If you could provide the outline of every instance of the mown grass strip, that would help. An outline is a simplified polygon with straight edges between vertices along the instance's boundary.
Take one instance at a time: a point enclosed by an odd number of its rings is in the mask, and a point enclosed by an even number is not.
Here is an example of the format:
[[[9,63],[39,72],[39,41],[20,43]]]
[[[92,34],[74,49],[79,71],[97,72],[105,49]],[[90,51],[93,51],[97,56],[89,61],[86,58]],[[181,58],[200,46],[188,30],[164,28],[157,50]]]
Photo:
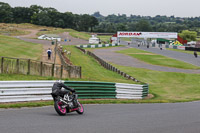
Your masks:
[[[70,59],[73,63],[74,65],[81,66],[82,68],[82,79],[75,79],[73,80],[86,81],[98,81],[109,82],[126,83],[131,83],[133,84],[137,82],[133,82],[135,81],[125,79],[125,78],[118,74],[109,70],[107,70],[98,63],[95,59],[90,56],[86,54],[84,54],[78,49],[74,47],[76,46],[63,46],[63,48],[68,50],[69,52],[70,50],[72,55],[71,55]]]
[[[166,100],[170,102],[173,101],[188,101],[199,100],[200,98],[200,91],[199,87],[200,83],[200,74],[190,74],[184,73],[166,72],[156,71],[139,68],[135,68],[131,67],[121,66],[115,64],[113,65],[117,67],[128,74],[133,76],[140,80],[149,84],[149,93],[154,95],[155,96],[154,100]]]
[[[21,58],[25,58],[37,60],[41,58],[42,55],[43,45],[34,43],[26,42],[19,39],[7,36],[0,35],[0,56],[10,57]]]
[[[14,81],[19,80],[56,80],[60,78],[49,77],[45,77],[33,75],[29,75],[17,74],[0,74],[0,81],[9,81],[16,80]]]
[[[117,53],[120,53],[128,55],[133,57],[137,59],[153,65],[158,65],[162,66],[178,68],[187,69],[200,69],[200,67],[196,66],[195,66],[191,64],[176,60],[171,58],[156,54],[142,50],[141,50],[134,48],[129,48],[131,49],[120,50],[122,51],[117,51]]]
[[[169,103],[184,102],[188,102],[196,100],[200,100],[200,99],[184,100],[167,100],[151,99],[138,100],[122,99],[86,99],[88,100],[84,99],[79,99],[79,101],[83,104],[134,104],[149,103],[147,104],[152,103]],[[0,108],[6,108],[4,109],[11,108],[15,108],[32,107],[38,107],[49,106],[53,106],[54,103],[53,100],[51,101],[43,101],[31,102],[27,102],[11,103],[2,103],[0,104]]]

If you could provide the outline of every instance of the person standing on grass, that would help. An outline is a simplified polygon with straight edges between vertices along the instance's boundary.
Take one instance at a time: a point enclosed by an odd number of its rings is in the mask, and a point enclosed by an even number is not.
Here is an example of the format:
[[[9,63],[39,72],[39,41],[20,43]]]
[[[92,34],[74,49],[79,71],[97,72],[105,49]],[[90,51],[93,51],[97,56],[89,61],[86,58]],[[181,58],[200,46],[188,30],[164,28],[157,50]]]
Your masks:
[[[196,51],[194,51],[194,55],[196,59],[198,56]]]
[[[51,59],[51,54],[52,52],[50,48],[47,50],[48,58],[49,59]]]

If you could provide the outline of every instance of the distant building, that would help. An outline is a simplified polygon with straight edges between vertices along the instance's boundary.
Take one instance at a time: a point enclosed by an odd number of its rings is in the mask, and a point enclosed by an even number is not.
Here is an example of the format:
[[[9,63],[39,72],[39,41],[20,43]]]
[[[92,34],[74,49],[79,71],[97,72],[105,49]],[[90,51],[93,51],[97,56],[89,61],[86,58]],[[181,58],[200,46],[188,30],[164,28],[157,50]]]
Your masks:
[[[38,39],[49,40],[54,40],[61,41],[61,37],[55,34],[46,34],[39,36]]]
[[[91,38],[89,38],[89,44],[100,44],[100,39],[98,38],[94,35],[93,34]]]

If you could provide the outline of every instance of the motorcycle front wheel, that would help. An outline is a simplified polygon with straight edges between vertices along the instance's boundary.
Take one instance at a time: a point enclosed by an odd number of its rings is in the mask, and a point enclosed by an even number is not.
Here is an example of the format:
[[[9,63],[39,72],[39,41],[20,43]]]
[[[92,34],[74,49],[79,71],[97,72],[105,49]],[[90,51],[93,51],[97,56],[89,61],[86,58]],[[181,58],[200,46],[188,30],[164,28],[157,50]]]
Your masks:
[[[62,116],[66,115],[67,111],[67,109],[66,108],[62,108],[62,102],[58,101],[54,101],[54,107],[57,113]]]
[[[82,104],[78,101],[77,102],[78,106],[78,110],[75,111],[79,114],[83,114],[84,113],[84,109]]]

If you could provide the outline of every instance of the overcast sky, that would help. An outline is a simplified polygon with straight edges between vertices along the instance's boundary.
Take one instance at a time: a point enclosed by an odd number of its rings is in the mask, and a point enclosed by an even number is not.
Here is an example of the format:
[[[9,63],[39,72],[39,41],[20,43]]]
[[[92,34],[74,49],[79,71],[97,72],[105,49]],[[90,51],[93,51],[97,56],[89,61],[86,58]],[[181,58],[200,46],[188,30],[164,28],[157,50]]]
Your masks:
[[[99,11],[102,15],[106,16],[110,14],[125,14],[128,16],[131,14],[135,15],[148,16],[165,15],[169,16],[173,15],[176,17],[193,17],[200,16],[200,0],[0,0],[2,2],[8,3],[12,7],[20,6],[23,7],[28,7],[31,5],[39,5],[43,7],[52,7],[56,9],[60,12],[71,12],[74,14],[92,14],[97,11]]]

